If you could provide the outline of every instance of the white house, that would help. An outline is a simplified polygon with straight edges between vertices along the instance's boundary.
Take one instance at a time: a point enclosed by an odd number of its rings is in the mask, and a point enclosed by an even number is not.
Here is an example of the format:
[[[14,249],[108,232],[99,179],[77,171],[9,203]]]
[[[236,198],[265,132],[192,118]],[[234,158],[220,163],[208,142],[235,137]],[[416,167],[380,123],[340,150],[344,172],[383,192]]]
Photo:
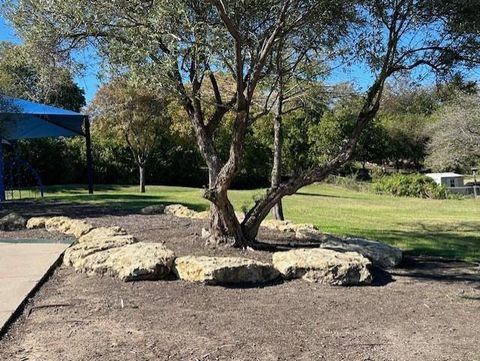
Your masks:
[[[430,173],[426,174],[426,176],[432,178],[437,184],[442,185],[443,185],[448,188],[453,188],[464,187],[464,176],[460,174],[448,172],[446,173]]]

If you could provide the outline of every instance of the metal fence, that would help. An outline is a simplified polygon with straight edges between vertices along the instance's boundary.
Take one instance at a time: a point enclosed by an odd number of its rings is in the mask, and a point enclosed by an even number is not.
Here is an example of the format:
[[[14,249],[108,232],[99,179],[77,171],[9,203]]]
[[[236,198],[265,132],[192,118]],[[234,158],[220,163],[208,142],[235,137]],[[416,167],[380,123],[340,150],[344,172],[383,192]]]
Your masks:
[[[473,186],[453,187],[448,187],[447,190],[448,193],[452,193],[461,194],[474,197],[476,193],[477,197],[480,197],[480,185],[475,185],[477,186]],[[476,189],[473,188],[475,187]]]

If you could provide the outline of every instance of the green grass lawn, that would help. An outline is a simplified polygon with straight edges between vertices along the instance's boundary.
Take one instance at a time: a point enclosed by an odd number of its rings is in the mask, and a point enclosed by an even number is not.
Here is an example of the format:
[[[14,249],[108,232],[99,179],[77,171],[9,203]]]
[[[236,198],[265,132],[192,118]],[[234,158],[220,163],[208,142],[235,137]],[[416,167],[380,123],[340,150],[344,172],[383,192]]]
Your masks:
[[[358,192],[327,184],[304,187],[299,193],[284,200],[285,217],[295,222],[312,223],[325,232],[340,235],[350,235],[380,240],[417,254],[426,254],[464,260],[480,261],[480,200],[468,199],[452,200],[431,200],[412,198],[401,198],[364,192]],[[192,188],[159,186],[148,186],[146,194],[141,195],[134,186],[98,186],[95,195],[90,195],[81,187],[70,186],[66,187],[47,187],[45,200],[58,200],[79,203],[103,204],[118,207],[125,207],[135,211],[148,204],[161,203],[180,203],[197,210],[208,209],[208,202],[201,198],[201,189]],[[242,206],[252,204],[254,197],[263,195],[264,190],[251,190],[247,191],[230,191],[230,197],[236,208],[240,210]]]

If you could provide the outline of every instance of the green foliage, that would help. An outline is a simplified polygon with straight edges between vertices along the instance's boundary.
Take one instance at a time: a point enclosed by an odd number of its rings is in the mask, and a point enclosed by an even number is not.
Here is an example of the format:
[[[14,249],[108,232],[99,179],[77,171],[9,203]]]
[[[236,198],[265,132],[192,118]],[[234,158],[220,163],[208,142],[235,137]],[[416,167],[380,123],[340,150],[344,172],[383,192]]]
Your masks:
[[[377,120],[384,133],[384,141],[385,145],[383,159],[387,162],[391,163],[396,169],[421,169],[426,153],[426,146],[428,139],[428,127],[432,120],[424,114],[418,114],[380,113]]]
[[[402,197],[414,197],[423,198],[442,199],[446,197],[446,191],[445,187],[439,185],[430,178],[420,174],[407,175],[398,173],[390,175],[386,175],[375,180],[373,184],[373,190],[379,193],[384,193]]]
[[[480,95],[461,95],[441,109],[434,116],[436,123],[430,128],[431,134],[431,138],[428,145],[428,157],[426,161],[427,165],[436,170],[468,170],[472,166],[478,166],[480,158]]]
[[[75,111],[79,111],[85,104],[84,91],[75,84],[71,73],[67,68],[63,68],[38,59],[39,53],[36,49],[28,45],[16,45],[5,42],[0,42],[0,93],[5,95],[27,99]]]
[[[340,176],[330,175],[326,180],[327,183],[342,187],[354,191],[366,191],[370,190],[370,184],[365,182],[361,182],[357,180],[357,178],[355,174],[344,176]]]
[[[352,134],[360,107],[360,103],[358,97],[350,97],[337,103],[333,109],[326,111],[316,124],[314,124],[308,129],[308,134],[312,147],[311,155],[313,155],[315,161],[321,163],[326,161],[337,155],[342,146],[346,143]],[[381,164],[387,159],[387,155],[388,139],[386,130],[381,123],[375,121],[368,124],[360,136],[354,153],[352,159],[354,161],[360,161],[364,166],[366,162],[373,162]]]

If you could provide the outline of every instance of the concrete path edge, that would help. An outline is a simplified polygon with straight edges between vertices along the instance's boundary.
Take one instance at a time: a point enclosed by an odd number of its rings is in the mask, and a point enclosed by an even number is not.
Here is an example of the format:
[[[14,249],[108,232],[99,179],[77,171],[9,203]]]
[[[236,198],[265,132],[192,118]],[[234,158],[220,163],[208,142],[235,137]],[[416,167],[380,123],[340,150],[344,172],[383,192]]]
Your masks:
[[[65,251],[62,251],[59,255],[42,277],[38,280],[34,286],[3,325],[0,325],[0,342],[7,333],[11,326],[23,313],[28,302],[39,290],[42,286],[53,274],[56,269],[61,265],[63,260],[63,256]]]

